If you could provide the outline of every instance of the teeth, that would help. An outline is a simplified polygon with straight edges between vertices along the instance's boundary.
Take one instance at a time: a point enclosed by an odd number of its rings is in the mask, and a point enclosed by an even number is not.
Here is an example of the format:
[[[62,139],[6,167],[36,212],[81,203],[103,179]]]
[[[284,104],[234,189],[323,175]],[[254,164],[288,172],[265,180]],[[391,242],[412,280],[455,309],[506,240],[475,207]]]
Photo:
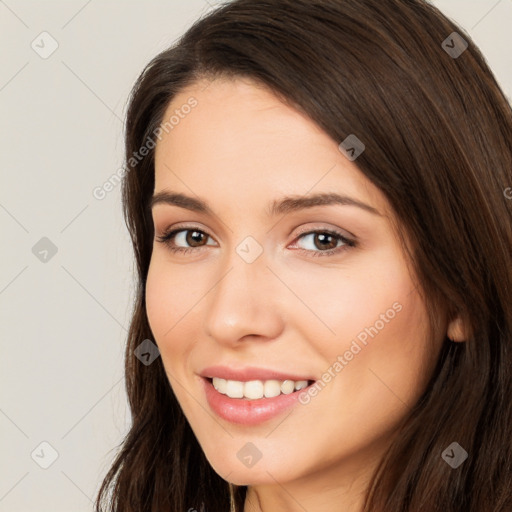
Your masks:
[[[214,388],[220,393],[226,395],[231,398],[245,398],[253,400],[263,398],[270,398],[275,397],[281,394],[289,394],[309,386],[307,380],[298,381],[286,380],[285,381],[271,380],[264,381],[258,380],[243,382],[230,380],[214,377],[212,381]]]
[[[240,382],[243,387],[243,395],[247,398],[254,399],[258,399],[264,397],[264,385],[262,381],[254,380],[256,381],[249,381],[244,383]],[[232,396],[228,394],[228,396]]]
[[[244,395],[244,383],[239,381],[235,381],[229,380],[226,383],[226,395],[232,398],[242,398]]]
[[[295,384],[295,390],[299,390],[304,388],[307,387],[308,384],[307,381],[297,381]]]
[[[294,381],[289,380],[285,380],[281,385],[281,392],[285,394],[289,394],[295,391],[295,385]]]
[[[267,398],[271,398],[277,396],[281,394],[281,382],[277,380],[269,380],[264,382],[264,396]]]

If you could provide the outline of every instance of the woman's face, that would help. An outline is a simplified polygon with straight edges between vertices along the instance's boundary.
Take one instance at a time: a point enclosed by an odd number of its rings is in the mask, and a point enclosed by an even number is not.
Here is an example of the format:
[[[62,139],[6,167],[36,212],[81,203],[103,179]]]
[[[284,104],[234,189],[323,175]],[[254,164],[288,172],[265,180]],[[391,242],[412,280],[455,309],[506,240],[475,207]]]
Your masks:
[[[386,447],[395,428],[422,393],[431,370],[432,347],[427,343],[427,314],[392,228],[389,205],[384,196],[337,147],[341,141],[334,141],[306,117],[280,102],[273,94],[247,81],[226,79],[197,83],[176,96],[163,118],[167,121],[174,115],[172,126],[157,144],[155,156],[155,195],[160,194],[152,208],[156,236],[146,286],[147,316],[171,386],[209,462],[223,478],[238,485],[281,484],[318,479],[319,485],[353,479],[367,471]],[[345,203],[309,200],[320,194],[335,194],[348,198]],[[176,205],[169,194],[179,194],[191,198]],[[172,230],[180,230],[165,243],[157,239]],[[217,391],[206,377],[216,377]],[[363,140],[369,152],[373,141]]]

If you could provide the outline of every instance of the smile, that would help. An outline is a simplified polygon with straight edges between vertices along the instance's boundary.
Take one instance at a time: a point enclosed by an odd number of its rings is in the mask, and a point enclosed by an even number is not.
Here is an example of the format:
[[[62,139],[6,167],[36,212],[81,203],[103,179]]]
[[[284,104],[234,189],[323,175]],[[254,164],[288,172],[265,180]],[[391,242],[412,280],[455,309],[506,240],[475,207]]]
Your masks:
[[[307,392],[308,388],[317,381],[294,381],[290,380],[280,381],[275,380],[261,381],[234,381],[223,379],[202,377],[206,399],[211,410],[219,417],[231,423],[249,426],[262,423],[278,416],[298,403],[300,393]],[[264,393],[274,394],[268,397]],[[215,386],[220,387],[219,391]],[[250,396],[245,396],[246,392]]]
[[[213,386],[218,392],[231,398],[244,398],[252,400],[264,398],[272,398],[283,394],[287,395],[307,387],[313,381],[302,380],[298,381],[288,380],[281,381],[277,380],[253,380],[245,382],[234,380],[227,380],[222,378],[214,377],[212,381]]]

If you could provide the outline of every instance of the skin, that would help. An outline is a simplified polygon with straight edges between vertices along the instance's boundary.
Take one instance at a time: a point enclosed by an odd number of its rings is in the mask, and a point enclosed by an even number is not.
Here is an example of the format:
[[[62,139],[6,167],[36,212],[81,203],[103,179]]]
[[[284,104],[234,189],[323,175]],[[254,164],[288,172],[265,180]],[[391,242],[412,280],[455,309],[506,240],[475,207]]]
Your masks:
[[[219,475],[236,485],[250,485],[244,511],[359,511],[370,474],[392,439],[400,421],[424,390],[442,340],[432,346],[427,337],[427,312],[391,224],[392,213],[385,197],[338,149],[338,145],[307,117],[284,104],[269,91],[245,79],[217,79],[213,82],[197,81],[174,98],[163,118],[167,119],[193,95],[199,104],[157,143],[155,158],[155,193],[167,190],[205,199],[215,214],[211,216],[160,203],[153,208],[155,239],[146,287],[147,314],[170,384],[210,464]],[[311,374],[320,379],[365,327],[373,326],[396,302],[402,309],[343,367],[310,402],[256,426],[235,425],[216,416],[207,403],[199,373],[210,364],[267,366],[298,374]],[[267,202],[288,195],[305,195],[318,192],[335,192],[355,198],[379,210],[380,216],[351,205],[320,206],[271,218],[266,213]],[[175,253],[155,238],[181,226],[206,233],[201,240],[184,231],[173,237],[174,245],[192,248],[187,254]],[[246,263],[235,250],[248,235],[258,241],[263,252],[253,263]],[[298,236],[310,230],[334,229],[358,243],[353,248],[335,238],[324,246],[315,235]],[[263,455],[250,469],[240,462],[236,453],[251,441]],[[456,320],[446,325],[448,335],[461,341],[460,323]],[[314,256],[329,248],[344,246],[344,250],[329,256]]]

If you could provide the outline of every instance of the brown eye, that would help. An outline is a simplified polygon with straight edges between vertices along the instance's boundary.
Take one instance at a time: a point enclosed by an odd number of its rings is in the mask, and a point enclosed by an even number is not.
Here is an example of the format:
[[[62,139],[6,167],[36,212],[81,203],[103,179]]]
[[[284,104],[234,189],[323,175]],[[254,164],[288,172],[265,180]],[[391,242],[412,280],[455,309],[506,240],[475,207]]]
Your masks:
[[[185,230],[186,235],[185,238],[186,243],[189,244],[194,247],[202,245],[201,241],[202,239],[207,240],[207,235],[200,231],[194,230]]]
[[[348,249],[356,246],[356,242],[347,238],[337,231],[325,230],[313,230],[300,235],[296,240],[301,240],[311,236],[312,244],[312,248],[306,249],[299,247],[299,249],[313,256],[327,256],[336,254]],[[186,253],[203,248],[208,244],[203,242],[207,241],[210,236],[202,230],[193,228],[183,228],[171,230],[155,238],[160,242],[166,244],[171,251],[179,253]],[[183,244],[188,245],[188,247],[182,247]]]
[[[332,249],[336,248],[339,240],[333,235],[326,233],[315,233],[313,239],[316,247],[320,249]]]
[[[300,240],[309,237],[312,242],[310,245],[311,249],[300,249],[309,253],[313,256],[324,256],[338,253],[350,247],[355,247],[356,242],[348,239],[339,232],[328,230],[314,230],[300,235],[296,240]],[[341,245],[337,244],[341,241]]]
[[[172,251],[181,252],[187,252],[191,250],[205,246],[206,244],[201,242],[208,240],[209,235],[201,230],[193,228],[188,229],[186,228],[179,228],[163,234],[162,236],[157,237],[157,240],[167,245]],[[176,245],[176,238],[180,244],[185,243],[191,247],[183,247],[180,245]]]

